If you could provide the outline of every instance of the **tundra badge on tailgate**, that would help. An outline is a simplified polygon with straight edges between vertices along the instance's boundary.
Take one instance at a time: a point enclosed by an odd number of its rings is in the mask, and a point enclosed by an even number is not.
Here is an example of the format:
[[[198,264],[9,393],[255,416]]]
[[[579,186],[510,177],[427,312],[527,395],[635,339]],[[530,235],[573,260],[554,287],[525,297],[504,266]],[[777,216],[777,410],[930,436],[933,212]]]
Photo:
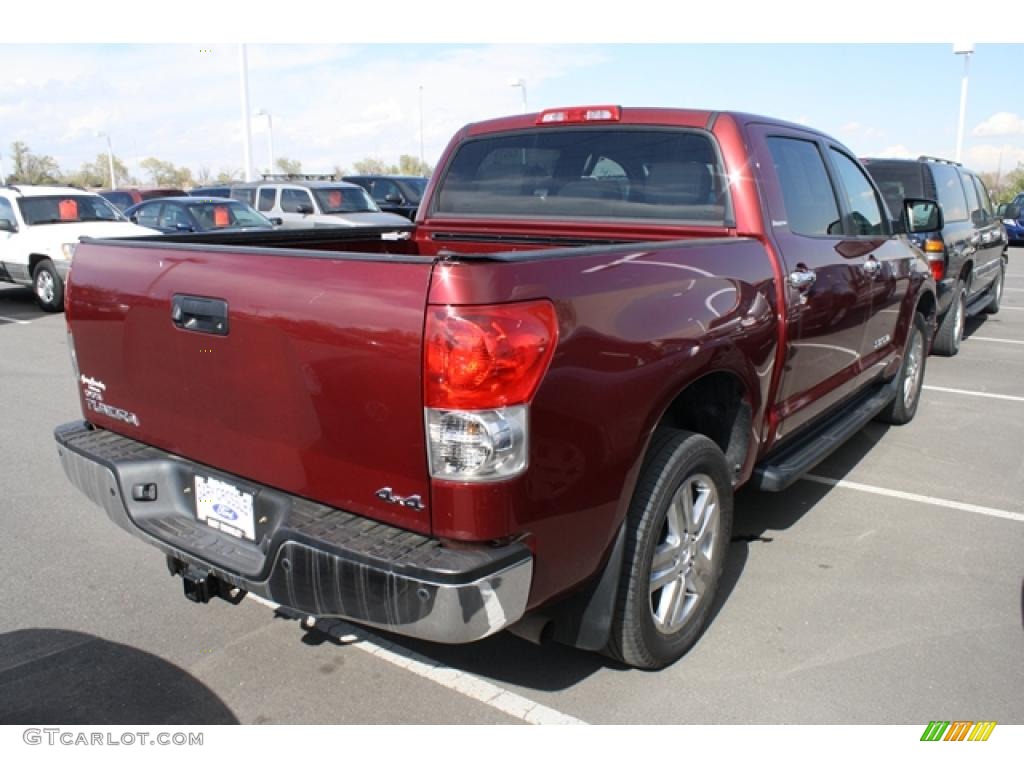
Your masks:
[[[101,381],[81,374],[80,381],[83,388],[85,404],[89,410],[132,425],[138,427],[139,419],[135,413],[104,403],[103,397],[107,386]]]

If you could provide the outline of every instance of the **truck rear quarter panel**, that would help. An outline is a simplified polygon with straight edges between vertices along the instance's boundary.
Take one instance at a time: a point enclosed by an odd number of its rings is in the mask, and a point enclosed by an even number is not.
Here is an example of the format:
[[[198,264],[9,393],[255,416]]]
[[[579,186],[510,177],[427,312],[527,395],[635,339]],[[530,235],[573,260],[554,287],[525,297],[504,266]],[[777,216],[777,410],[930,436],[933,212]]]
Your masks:
[[[559,345],[531,406],[530,467],[521,478],[488,487],[433,481],[432,488],[435,534],[457,539],[485,533],[530,534],[537,554],[531,608],[590,577],[597,569],[627,511],[647,443],[669,405],[693,381],[711,372],[728,372],[742,382],[755,424],[743,472],[749,474],[761,437],[756,427],[762,422],[777,345],[775,271],[764,246],[754,239],[724,239],[608,247],[500,263],[445,262],[434,268],[429,303],[471,305],[548,298],[555,304],[559,322]]]

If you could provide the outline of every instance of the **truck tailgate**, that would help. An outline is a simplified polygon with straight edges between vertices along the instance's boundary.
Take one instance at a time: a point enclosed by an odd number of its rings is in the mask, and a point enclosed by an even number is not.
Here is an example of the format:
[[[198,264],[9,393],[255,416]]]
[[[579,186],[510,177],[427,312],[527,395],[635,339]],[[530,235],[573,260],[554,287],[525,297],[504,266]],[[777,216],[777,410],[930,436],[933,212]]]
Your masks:
[[[395,496],[419,495],[427,506],[429,485],[423,424],[422,333],[432,262],[424,258],[267,249],[94,241],[78,246],[68,289],[68,318],[80,372],[78,385],[84,412],[92,423],[211,467],[344,510],[423,533],[430,533],[429,512],[379,499],[377,491],[391,487]]]

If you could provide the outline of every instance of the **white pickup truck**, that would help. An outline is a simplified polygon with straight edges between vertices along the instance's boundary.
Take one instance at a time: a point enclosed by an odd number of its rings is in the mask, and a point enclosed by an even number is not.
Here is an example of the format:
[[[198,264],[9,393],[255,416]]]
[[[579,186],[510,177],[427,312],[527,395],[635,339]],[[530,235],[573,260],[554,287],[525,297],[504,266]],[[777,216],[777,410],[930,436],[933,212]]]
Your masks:
[[[45,311],[58,312],[63,309],[64,280],[70,267],[75,246],[82,236],[101,238],[159,234],[153,230],[130,223],[112,206],[99,195],[73,187],[51,186],[8,185],[0,188],[0,281],[32,286],[39,306]]]

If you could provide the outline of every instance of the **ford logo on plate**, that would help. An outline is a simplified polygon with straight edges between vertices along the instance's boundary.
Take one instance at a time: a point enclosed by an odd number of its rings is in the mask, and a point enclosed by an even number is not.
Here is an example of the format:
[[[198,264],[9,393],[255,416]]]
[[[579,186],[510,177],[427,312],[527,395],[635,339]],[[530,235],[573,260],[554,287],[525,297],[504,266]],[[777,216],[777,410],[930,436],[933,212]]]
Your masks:
[[[238,514],[235,510],[228,506],[223,504],[216,503],[211,506],[215,514],[224,519],[231,520],[233,521],[238,519]]]

